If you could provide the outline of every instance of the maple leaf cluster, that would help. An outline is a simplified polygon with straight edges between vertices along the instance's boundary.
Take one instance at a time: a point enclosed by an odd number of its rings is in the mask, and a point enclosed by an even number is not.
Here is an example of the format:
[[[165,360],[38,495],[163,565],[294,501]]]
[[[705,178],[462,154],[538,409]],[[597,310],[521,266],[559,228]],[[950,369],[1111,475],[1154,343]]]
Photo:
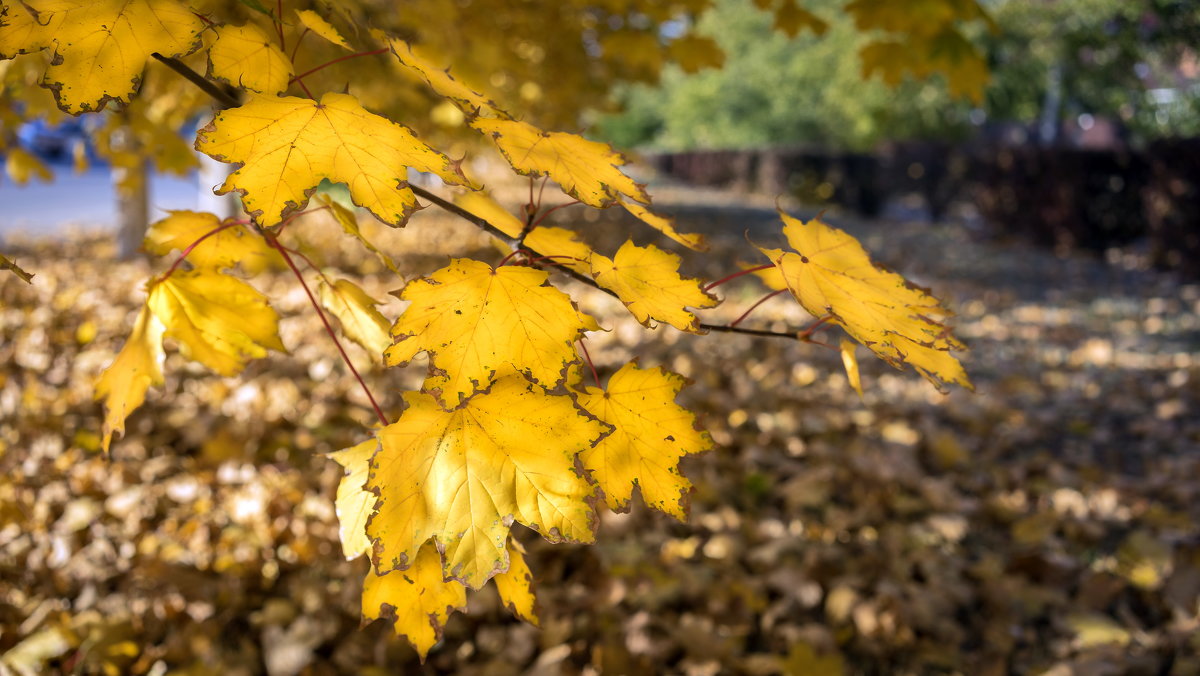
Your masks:
[[[700,334],[712,329],[694,314],[718,305],[715,286],[682,274],[678,254],[626,240],[611,256],[595,251],[573,229],[545,226],[533,199],[520,219],[489,198],[458,162],[423,142],[410,128],[369,111],[350,93],[284,96],[298,76],[283,48],[283,22],[271,15],[280,44],[259,24],[218,24],[171,0],[84,3],[67,0],[32,1],[3,9],[0,57],[54,50],[44,79],[68,113],[99,110],[108,100],[128,101],[148,58],[185,55],[207,43],[209,75],[247,90],[246,101],[218,112],[198,134],[196,149],[234,168],[217,193],[238,192],[248,218],[221,220],[210,214],[177,211],[150,228],[144,249],[159,255],[180,252],[169,268],[146,283],[147,297],[123,348],[96,383],[96,396],[105,403],[103,446],[107,450],[152,386],[163,383],[164,341],[220,375],[233,376],[269,350],[285,351],[271,300],[247,281],[270,264],[290,267],[341,351],[329,313],[344,335],[395,368],[426,354],[429,371],[421,389],[404,393],[400,414],[390,417],[366,391],[381,424],[366,441],[332,456],[347,469],[337,499],[345,555],[369,554],[373,565],[364,585],[363,615],[386,618],[424,654],[433,646],[449,613],[465,606],[466,592],[494,579],[501,595],[518,616],[536,622],[530,572],[510,527],[521,524],[553,542],[593,542],[598,502],[614,510],[628,509],[636,486],[649,507],[685,519],[691,485],[677,467],[682,457],[709,449],[713,442],[675,400],[685,382],[672,372],[630,361],[610,377],[606,387],[584,385],[587,333],[604,329],[552,283],[552,273],[564,273],[615,296],[641,324]],[[822,324],[837,326],[895,367],[912,366],[935,385],[971,385],[953,352],[965,348],[940,321],[950,314],[933,296],[874,264],[852,236],[817,220],[806,224],[781,213],[791,251],[763,248],[777,290],[787,290]],[[369,36],[402,68],[461,111],[464,124],[492,143],[517,174],[554,183],[572,199],[591,208],[622,208],[659,233],[690,250],[704,250],[703,237],[680,231],[674,220],[651,211],[649,193],[623,170],[627,160],[606,144],[523,122],[405,42],[376,32]],[[346,184],[350,201],[393,227],[402,227],[423,198],[486,228],[510,248],[500,264],[462,259],[407,282],[400,296],[409,306],[392,322],[361,287],[313,265],[301,242],[288,240],[287,224],[309,212],[330,210],[342,229],[398,274],[389,253],[370,242],[347,207],[326,200],[309,210],[310,198],[323,181]],[[298,24],[342,49],[350,44],[328,20],[306,9],[296,14]],[[409,184],[409,170],[423,171],[459,191],[457,205]],[[852,342],[840,349],[852,381],[861,390]],[[297,262],[307,264],[320,282],[313,293]],[[781,335],[811,341],[812,330]]]

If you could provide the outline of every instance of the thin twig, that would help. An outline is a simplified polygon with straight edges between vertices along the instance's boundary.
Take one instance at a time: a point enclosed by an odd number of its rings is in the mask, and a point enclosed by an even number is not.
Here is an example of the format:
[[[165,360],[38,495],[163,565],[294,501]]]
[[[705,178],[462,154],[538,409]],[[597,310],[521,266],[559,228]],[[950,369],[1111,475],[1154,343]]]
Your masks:
[[[595,383],[598,388],[602,388],[598,375],[598,373],[591,358],[583,338],[581,338],[578,343],[589,366]]]
[[[363,379],[353,364],[320,305],[305,281],[302,274],[289,254],[287,248],[280,244],[269,232],[266,237],[269,244],[279,252],[301,285],[321,320],[327,333],[334,343],[345,363],[358,382],[371,404],[382,426],[389,425],[388,420]]]
[[[740,316],[729,325],[731,328],[736,327],[752,313],[757,308],[767,301],[787,291],[787,289],[782,289],[771,292],[760,299],[752,305]]]
[[[773,263],[769,263],[736,272],[706,285],[702,290],[708,291],[730,281],[752,273],[775,267]]]
[[[183,250],[181,254],[167,271],[161,276],[160,281],[164,281],[171,276],[195,248],[200,244],[209,238],[231,227],[244,224],[244,222],[238,221],[227,221],[218,227],[206,233],[200,237]]]
[[[359,57],[376,55],[388,52],[390,48],[381,48],[375,50],[356,53],[340,57],[324,63],[294,77],[289,82],[289,84],[320,71],[327,67],[331,66],[340,62]]]
[[[278,34],[280,45],[280,51],[286,53],[286,47],[283,29],[282,8],[282,0],[277,0],[277,16],[274,17]]]
[[[532,223],[532,227],[537,227],[552,213],[561,209],[580,204],[583,202],[576,200],[564,204],[558,205],[547,210],[543,213]]]
[[[796,333],[790,332],[782,332],[766,330],[750,329],[739,327],[701,323],[699,327],[704,330],[729,333],[735,333],[760,337],[784,338],[795,340],[797,337]]]
[[[302,32],[298,38],[293,48],[292,53],[290,57],[290,61],[294,64],[297,53],[300,46],[304,38],[310,31],[310,29],[306,27]]]
[[[815,341],[811,341],[811,337],[820,327],[833,318],[833,315],[824,315],[816,320],[816,321],[797,335],[798,339],[805,342],[817,342]]]

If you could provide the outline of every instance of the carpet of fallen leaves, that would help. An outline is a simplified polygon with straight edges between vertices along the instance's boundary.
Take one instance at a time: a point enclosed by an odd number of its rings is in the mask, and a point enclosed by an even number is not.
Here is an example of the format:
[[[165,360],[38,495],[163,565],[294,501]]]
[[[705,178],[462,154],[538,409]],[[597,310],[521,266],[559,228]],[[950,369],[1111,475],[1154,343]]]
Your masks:
[[[373,417],[293,280],[278,269],[256,279],[285,317],[280,330],[290,352],[252,363],[240,377],[220,378],[170,352],[166,386],[152,391],[107,460],[98,453],[100,418],[91,383],[119,348],[143,296],[142,282],[168,262],[116,263],[110,241],[100,236],[8,243],[5,251],[37,276],[32,287],[6,275],[0,283],[0,672],[139,674],[748,674],[1198,674],[1200,662],[1200,289],[1138,268],[1137,259],[1063,259],[950,226],[832,220],[856,233],[881,260],[932,290],[958,311],[957,332],[973,348],[966,362],[979,392],[939,395],[916,374],[892,371],[860,350],[867,396],[860,401],[846,382],[836,352],[789,341],[643,330],[609,298],[567,285],[610,332],[589,341],[602,378],[631,358],[674,369],[694,381],[682,396],[717,441],[718,449],[684,462],[696,486],[690,522],[682,525],[637,503],[631,514],[604,516],[596,546],[551,546],[524,532],[540,598],[542,628],[513,621],[489,588],[453,619],[425,666],[379,622],[360,628],[358,597],[366,562],[341,560],[332,500],[341,469],[322,455],[361,440]],[[703,205],[678,210],[714,238],[714,251],[691,262],[691,272],[714,279],[755,258],[743,235],[771,245],[778,232],[770,209],[724,209]],[[454,253],[500,257],[468,227],[423,212],[403,231],[372,230],[413,275],[432,270]],[[317,215],[290,234],[315,246],[324,263],[360,280],[395,318],[402,305],[386,293],[400,284],[346,239],[323,238]],[[351,345],[375,393],[395,412],[399,390],[419,386],[422,366],[383,371]],[[810,320],[795,304],[778,297],[762,306],[747,325],[797,329]],[[729,302],[708,319],[733,319],[763,292],[750,277],[722,288]],[[609,248],[618,243],[605,221],[575,224]]]

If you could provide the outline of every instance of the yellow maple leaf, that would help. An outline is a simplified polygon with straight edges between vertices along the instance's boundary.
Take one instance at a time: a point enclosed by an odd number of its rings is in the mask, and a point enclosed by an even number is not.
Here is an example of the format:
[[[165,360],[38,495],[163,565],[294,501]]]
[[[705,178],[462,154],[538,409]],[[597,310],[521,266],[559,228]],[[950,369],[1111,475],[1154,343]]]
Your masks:
[[[371,550],[371,544],[366,534],[366,523],[378,499],[376,495],[365,489],[369,468],[370,458],[378,451],[380,444],[377,438],[373,437],[354,446],[327,454],[345,469],[345,473],[338,486],[335,504],[336,512],[339,522],[339,537],[342,544],[343,554],[347,560],[352,560]]]
[[[653,246],[639,247],[629,239],[619,249],[612,260],[598,253],[591,257],[592,274],[598,285],[614,292],[639,322],[648,327],[655,321],[664,322],[682,331],[701,333],[698,319],[685,308],[711,308],[719,304],[718,300],[702,289],[699,280],[682,277],[679,272],[680,260],[677,255],[663,251]]]
[[[533,577],[525,557],[526,551],[522,544],[510,535],[508,549],[510,565],[506,571],[493,578],[501,600],[515,616],[535,626],[539,625],[536,597],[533,588]]]
[[[364,247],[370,251],[391,271],[399,275],[400,271],[393,258],[370,241],[362,231],[355,213],[327,195],[322,195],[317,198],[319,203],[329,208],[336,222],[340,225],[344,232],[358,240]]]
[[[310,31],[329,42],[350,51],[350,46],[343,37],[328,21],[312,10],[304,9],[306,10],[297,10],[296,14],[301,23]]]
[[[681,376],[658,368],[641,369],[633,361],[624,366],[610,378],[607,389],[589,387],[578,398],[580,406],[615,429],[612,433],[579,455],[584,466],[601,488],[609,508],[618,511],[628,510],[634,485],[639,486],[645,504],[682,520],[686,519],[687,499],[691,484],[679,471],[678,464],[683,456],[705,451],[713,446],[708,434],[695,428],[695,416],[673,401],[686,382]]]
[[[590,206],[601,208],[613,205],[623,195],[646,204],[651,200],[642,186],[623,173],[620,167],[626,164],[626,159],[607,144],[589,140],[575,134],[560,132],[545,132],[523,121],[486,118],[477,118],[471,122],[471,126],[482,133],[491,137],[510,164],[519,173],[530,176],[547,176],[558,184],[569,195]]]
[[[5,171],[7,175],[14,184],[21,186],[28,184],[34,178],[42,182],[48,183],[53,181],[54,175],[45,164],[34,155],[18,147],[13,147],[6,150]]]
[[[606,57],[620,64],[634,75],[632,79],[657,80],[664,62],[664,51],[657,31],[623,28],[602,35],[598,43]]]
[[[254,92],[270,94],[282,93],[288,88],[290,79],[294,74],[293,66],[287,56],[276,46],[267,32],[255,24],[249,23],[242,26],[224,25],[216,28],[216,41],[209,50],[209,72],[212,77]]]
[[[198,241],[198,245],[188,254],[187,261],[195,267],[215,270],[239,265],[247,272],[254,274],[266,268],[277,254],[263,239],[242,224],[222,223],[215,214],[181,210],[168,212],[168,216],[151,225],[143,242],[143,249],[154,255],[165,255],[173,250],[184,251]],[[227,226],[221,232],[205,237],[223,225]]]
[[[321,304],[339,320],[344,334],[376,357],[382,357],[383,353],[392,342],[389,333],[390,322],[373,306],[381,304],[359,287],[350,281],[339,279],[332,285],[322,280],[318,287]]]
[[[857,27],[862,31],[882,30],[887,32],[929,36],[958,21],[984,20],[990,22],[988,14],[976,0],[909,0],[905,3],[897,3],[892,0],[851,0],[844,8],[847,13],[854,17]]]
[[[421,351],[430,353],[431,376],[424,387],[451,408],[467,397],[507,374],[521,373],[550,389],[562,382],[566,368],[578,359],[573,344],[586,331],[600,330],[594,319],[578,311],[567,295],[547,284],[548,272],[513,265],[494,269],[485,263],[466,259],[454,259],[449,266],[408,284],[399,298],[412,302],[391,328],[395,344],[386,350],[387,365],[404,365]]]
[[[475,115],[482,111],[506,119],[511,116],[498,108],[492,100],[451,76],[449,69],[439,67],[420,54],[407,42],[397,39],[388,39],[389,46],[399,62],[422,79],[439,95],[452,101],[468,115]]]
[[[353,203],[366,208],[386,224],[401,225],[416,207],[416,200],[407,183],[407,167],[435,174],[450,184],[469,185],[454,163],[419,140],[411,130],[365,110],[353,96],[327,92],[319,102],[303,98],[255,96],[243,106],[219,112],[211,123],[199,132],[196,148],[217,160],[240,165],[217,191],[219,195],[234,191],[240,192],[246,211],[264,226],[276,224],[292,210],[301,209],[322,179],[347,183]]]
[[[373,456],[366,488],[379,496],[378,510],[367,522],[367,532],[373,544],[373,562],[378,572],[406,568],[414,562],[421,544],[432,536],[444,554],[445,575],[476,589],[510,566],[505,545],[511,523],[518,522],[532,528],[551,541],[591,542],[594,538],[594,513],[589,501],[595,490],[575,469],[577,453],[591,447],[606,430],[600,423],[580,413],[569,396],[556,396],[516,375],[494,382],[489,390],[469,398],[457,409],[446,412],[430,394],[404,393],[405,409],[398,421],[377,432],[382,448]]]
[[[621,199],[622,206],[630,213],[646,224],[657,230],[671,239],[695,251],[705,251],[709,248],[706,239],[703,235],[692,233],[680,233],[673,218],[653,213],[644,206],[626,199]]]
[[[396,570],[379,576],[374,569],[368,570],[364,581],[362,599],[362,615],[368,620],[383,618],[390,623],[397,635],[406,638],[414,647],[423,661],[431,649],[441,638],[445,623],[454,612],[466,609],[466,587],[458,582],[444,582],[441,560],[433,541],[422,545],[410,568],[402,571]]]
[[[716,41],[711,37],[694,35],[689,33],[671,41],[668,46],[668,55],[671,61],[675,62],[685,73],[694,73],[707,68],[721,68],[725,61],[725,54]]]
[[[858,361],[855,353],[856,345],[853,341],[847,338],[842,338],[839,344],[839,350],[849,383],[861,399],[863,396],[863,390],[861,380],[861,375]]]
[[[441,637],[442,629],[450,614],[457,610],[465,610],[467,588],[457,581],[444,582],[441,558],[433,542],[425,541],[408,570],[378,574],[373,567],[369,568],[363,583],[361,611],[366,620],[383,618],[391,624],[396,634],[410,641],[423,660]],[[370,459],[380,447],[379,439],[373,438],[354,446],[328,455],[344,467],[345,473],[338,487],[336,503],[343,552],[348,561],[371,551],[371,543],[366,534],[366,524],[379,497],[364,488],[368,477]]]
[[[585,275],[590,274],[590,259],[593,250],[578,238],[576,233],[567,229],[549,226],[537,226],[527,234],[524,244],[528,249],[548,258],[554,263]],[[523,223],[483,191],[464,193],[455,199],[455,203],[477,216],[484,219],[510,237],[518,238],[524,227]]]
[[[124,436],[126,417],[144,402],[146,392],[150,386],[163,384],[162,363],[163,359],[162,338],[165,326],[150,312],[148,307],[143,306],[138,315],[132,332],[111,365],[101,375],[95,385],[95,398],[104,400],[105,416],[103,426],[103,449],[108,453],[114,432]]]
[[[421,547],[414,565],[408,569],[379,575],[372,569],[368,571],[363,587],[362,612],[365,619],[370,620],[382,618],[392,625],[393,630],[411,643],[422,661],[442,637],[445,624],[455,611],[466,611],[466,586],[456,581],[443,581],[440,557],[433,542],[428,542]],[[537,626],[531,576],[523,557],[524,549],[514,540],[510,540],[508,551],[512,563],[509,570],[494,578],[503,603],[519,618]]]
[[[811,30],[815,35],[820,36],[826,33],[829,27],[827,22],[809,11],[799,6],[795,0],[784,0],[775,8],[774,19],[774,28],[784,33],[790,38],[794,38],[802,31],[806,29]]]
[[[856,239],[839,229],[826,225],[818,219],[805,223],[780,211],[785,226],[783,230],[794,252],[758,247],[780,270],[789,289],[805,309],[816,317],[831,316],[830,321],[843,327],[850,335],[897,369],[909,363],[941,391],[947,382],[971,389],[971,384],[960,363],[949,351],[966,349],[939,320],[952,314],[927,291],[911,284],[898,274],[878,267]]]
[[[772,290],[777,291],[787,290],[787,284],[779,268],[772,265],[769,267],[754,271],[753,275],[759,279],[763,284]],[[745,263],[739,262],[739,266],[744,270],[748,270],[759,266]]]
[[[982,104],[985,90],[989,80],[989,69],[983,54],[958,31],[948,27],[928,42],[928,69],[934,72],[941,72],[946,79],[948,91],[952,97],[967,99],[978,105]]]
[[[277,334],[278,316],[262,294],[246,283],[231,276],[205,270],[189,272],[175,271],[169,278],[151,283],[147,305],[166,328],[166,335],[177,340],[184,355],[204,364],[219,374],[229,376],[241,372],[247,358],[264,358],[267,348],[286,351]]]
[[[204,24],[187,6],[174,0],[25,0],[6,3],[0,25],[0,59],[50,48],[54,54],[41,84],[52,90],[59,105],[64,111],[74,114],[101,110],[110,100],[126,102],[139,87],[145,64],[154,52],[171,58],[188,54],[200,47]]]
[[[8,270],[27,283],[31,283],[34,275],[27,272],[18,266],[15,262],[1,254],[0,255],[0,270]]]

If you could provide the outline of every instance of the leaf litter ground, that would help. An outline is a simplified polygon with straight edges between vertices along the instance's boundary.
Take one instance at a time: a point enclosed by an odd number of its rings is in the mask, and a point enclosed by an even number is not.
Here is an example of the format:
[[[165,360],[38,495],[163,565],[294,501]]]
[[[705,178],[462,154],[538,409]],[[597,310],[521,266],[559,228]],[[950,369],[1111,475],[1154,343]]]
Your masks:
[[[241,377],[223,379],[168,356],[166,386],[132,416],[110,462],[97,453],[102,420],[90,384],[120,346],[133,320],[149,266],[114,262],[107,239],[78,235],[63,243],[9,243],[36,283],[0,277],[0,661],[11,668],[92,673],[273,673],[649,674],[906,673],[1191,674],[1200,670],[1200,352],[1200,289],[1117,261],[1062,258],[1009,243],[972,239],[961,227],[831,221],[852,231],[884,262],[933,290],[958,312],[957,333],[972,347],[966,363],[979,392],[938,395],[924,380],[863,359],[864,401],[849,388],[837,352],[776,340],[686,335],[665,326],[648,334],[612,299],[567,286],[609,332],[588,341],[603,379],[633,355],[645,366],[666,366],[695,381],[682,395],[717,441],[717,450],[683,460],[694,485],[690,524],[677,523],[635,501],[631,514],[604,517],[596,546],[551,546],[521,530],[539,591],[541,630],[512,620],[491,591],[475,595],[422,668],[411,649],[379,622],[359,631],[358,600],[365,562],[342,562],[332,501],[342,469],[321,454],[349,446],[373,416],[287,274],[270,272],[263,290],[278,300],[283,341],[291,352],[254,362]],[[717,279],[747,247],[744,234],[774,220],[771,210],[727,209],[712,203],[676,209],[713,240],[713,253],[693,259],[689,274]],[[456,223],[422,212],[407,230],[378,234],[391,251],[425,249],[425,257],[398,257],[401,270],[427,271],[464,252],[487,255],[488,242]],[[348,239],[323,243],[320,249],[396,317],[403,303],[386,294],[399,284],[374,258],[349,266],[354,244]],[[418,387],[424,364],[382,374],[356,346],[349,349],[387,410],[397,410],[400,390]],[[781,329],[808,321],[793,302],[764,303],[747,324]],[[733,300],[719,311],[728,322],[766,290],[746,278],[720,289]],[[685,192],[677,198],[693,203],[711,196]]]

